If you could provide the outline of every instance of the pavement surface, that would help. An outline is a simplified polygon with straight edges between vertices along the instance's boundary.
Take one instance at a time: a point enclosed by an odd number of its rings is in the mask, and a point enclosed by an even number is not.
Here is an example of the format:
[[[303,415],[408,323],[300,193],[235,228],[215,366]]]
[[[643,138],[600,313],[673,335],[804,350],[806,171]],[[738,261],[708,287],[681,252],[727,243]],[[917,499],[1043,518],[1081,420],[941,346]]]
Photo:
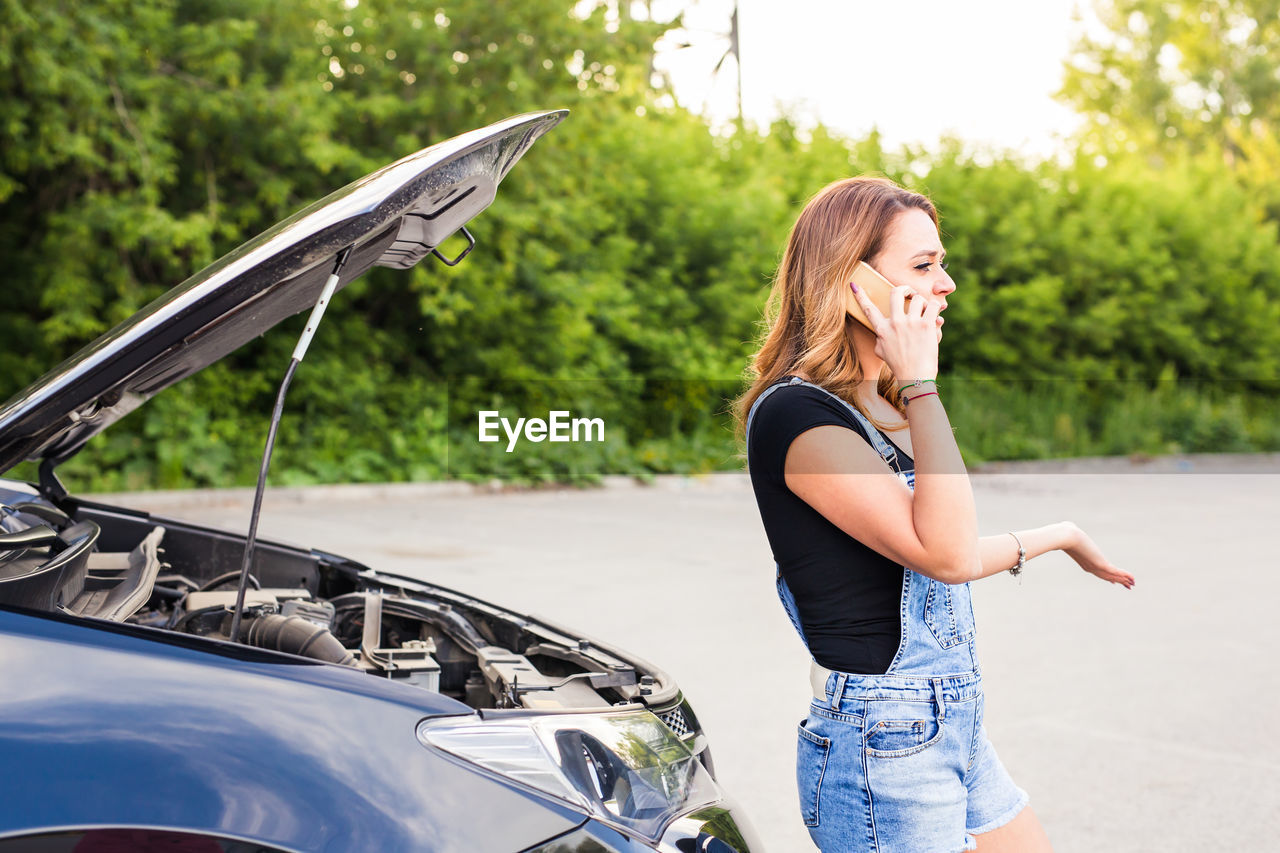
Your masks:
[[[1095,580],[1060,553],[1035,559],[1019,581],[1003,574],[974,584],[990,737],[1017,782],[1026,789],[1058,852],[1271,850],[1280,834],[1280,666],[1280,566],[1275,538],[1280,507],[1280,456],[1011,464],[988,467],[972,475],[984,535],[1071,519],[1088,531],[1115,563],[1137,575],[1133,592]],[[773,853],[814,850],[799,816],[794,783],[794,728],[807,711],[807,656],[775,597],[770,555],[746,475],[728,474],[695,479],[661,478],[649,487],[613,480],[602,489],[506,492],[450,483],[269,490],[260,523],[260,536],[335,551],[378,568],[414,575],[520,610],[537,613],[632,651],[672,674],[693,703],[711,740],[720,780],[741,805]],[[248,528],[249,490],[103,496],[113,502],[239,531]]]

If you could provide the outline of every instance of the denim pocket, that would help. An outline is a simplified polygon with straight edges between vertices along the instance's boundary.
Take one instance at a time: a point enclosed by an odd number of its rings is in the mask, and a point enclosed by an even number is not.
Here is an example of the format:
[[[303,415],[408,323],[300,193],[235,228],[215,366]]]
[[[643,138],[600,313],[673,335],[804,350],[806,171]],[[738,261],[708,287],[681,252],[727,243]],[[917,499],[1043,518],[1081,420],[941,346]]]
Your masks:
[[[936,717],[936,710],[931,702],[875,702],[868,705],[864,743],[868,755],[880,757],[898,757],[910,755],[923,750],[939,741],[943,735],[943,727]]]
[[[802,815],[806,826],[815,827],[819,825],[819,804],[822,783],[826,768],[831,743],[830,739],[814,733],[807,728],[808,720],[802,720],[798,727],[797,756],[797,787]]]
[[[925,748],[941,737],[941,728],[935,719],[924,720],[882,721],[876,724],[867,731],[866,742],[868,752],[884,757],[907,755]]]
[[[950,585],[928,578],[929,587],[926,598],[924,619],[934,637],[942,648],[950,648],[972,640],[976,632],[968,584]]]

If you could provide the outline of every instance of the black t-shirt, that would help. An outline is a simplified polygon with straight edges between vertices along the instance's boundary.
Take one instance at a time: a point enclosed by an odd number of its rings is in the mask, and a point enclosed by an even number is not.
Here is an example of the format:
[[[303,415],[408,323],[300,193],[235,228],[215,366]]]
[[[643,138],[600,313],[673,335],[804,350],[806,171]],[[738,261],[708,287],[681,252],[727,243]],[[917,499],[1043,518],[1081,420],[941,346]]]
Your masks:
[[[784,480],[785,459],[792,441],[807,430],[824,424],[850,428],[865,439],[867,434],[845,405],[822,390],[799,384],[779,387],[759,405],[752,422],[748,445],[748,466],[760,513],[775,559],[793,595],[810,652],[818,663],[832,670],[863,674],[885,674],[900,644],[900,600],[904,569],[839,529],[790,490]],[[902,471],[913,470],[913,461],[894,444]]]

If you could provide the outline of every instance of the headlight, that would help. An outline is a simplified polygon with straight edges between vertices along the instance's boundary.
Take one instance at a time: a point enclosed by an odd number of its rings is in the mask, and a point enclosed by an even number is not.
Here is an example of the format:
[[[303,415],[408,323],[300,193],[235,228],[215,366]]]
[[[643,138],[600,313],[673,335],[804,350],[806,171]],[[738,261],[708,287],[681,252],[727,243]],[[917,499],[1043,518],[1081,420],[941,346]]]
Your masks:
[[[581,807],[601,821],[651,840],[658,839],[666,825],[678,815],[722,798],[713,780],[686,746],[651,711],[640,711],[503,718],[484,721],[475,716],[426,720],[417,727],[420,740],[485,769]]]

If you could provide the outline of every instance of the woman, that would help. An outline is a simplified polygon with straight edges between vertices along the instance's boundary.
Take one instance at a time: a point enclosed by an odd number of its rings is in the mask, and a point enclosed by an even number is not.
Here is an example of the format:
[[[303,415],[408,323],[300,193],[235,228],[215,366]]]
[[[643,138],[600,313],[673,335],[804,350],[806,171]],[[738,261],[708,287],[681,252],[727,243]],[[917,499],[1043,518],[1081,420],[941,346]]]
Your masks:
[[[746,426],[749,471],[764,524],[778,567],[778,593],[813,657],[814,700],[798,734],[797,778],[802,812],[814,840],[823,851],[1049,851],[1049,843],[1022,790],[1011,780],[986,737],[968,582],[1006,571],[1020,572],[1026,560],[1052,550],[1063,550],[1087,572],[1130,588],[1134,578],[1110,564],[1090,538],[1071,522],[979,538],[974,498],[935,380],[944,309],[955,285],[946,271],[936,212],[930,200],[883,179],[863,177],[833,182],[807,204],[790,234],[771,296],[772,323],[753,365],[758,377],[738,405]],[[887,317],[850,281],[862,260],[893,284]],[[852,297],[871,324],[862,325],[846,310]]]

